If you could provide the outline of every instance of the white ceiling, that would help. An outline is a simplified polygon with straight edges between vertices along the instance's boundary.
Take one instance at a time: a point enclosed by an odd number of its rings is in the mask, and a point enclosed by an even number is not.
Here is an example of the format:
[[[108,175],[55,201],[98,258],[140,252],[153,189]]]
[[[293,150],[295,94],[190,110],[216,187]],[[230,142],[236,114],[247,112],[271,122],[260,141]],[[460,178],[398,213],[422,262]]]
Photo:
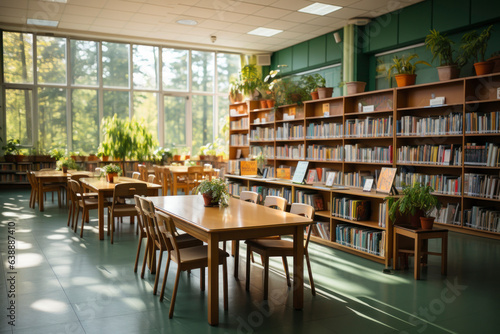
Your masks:
[[[346,25],[348,20],[355,17],[376,17],[424,0],[319,0],[317,1],[343,7],[342,9],[324,16],[301,13],[296,11],[315,2],[307,0],[123,0],[67,0],[67,4],[37,0],[0,0],[0,27],[10,29],[31,31],[50,32],[61,35],[80,36],[148,43],[157,43],[174,46],[198,47],[206,49],[227,50],[248,53],[263,53],[275,51],[339,29]],[[257,27],[280,29],[285,31],[272,37],[261,37],[246,34]],[[50,28],[26,25],[27,18],[51,20],[59,21],[58,28]],[[180,19],[192,19],[199,23],[195,26],[186,26],[175,23]],[[211,42],[211,35],[217,36],[216,43]]]

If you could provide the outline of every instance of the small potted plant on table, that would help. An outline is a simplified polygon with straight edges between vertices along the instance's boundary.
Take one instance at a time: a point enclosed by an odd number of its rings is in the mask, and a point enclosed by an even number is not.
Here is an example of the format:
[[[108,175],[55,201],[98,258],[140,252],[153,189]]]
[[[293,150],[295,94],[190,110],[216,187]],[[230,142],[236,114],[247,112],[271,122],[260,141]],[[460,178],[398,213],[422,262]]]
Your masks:
[[[433,224],[435,217],[431,217],[430,214],[436,208],[438,215],[441,204],[436,196],[431,193],[435,190],[430,186],[425,186],[417,182],[410,186],[404,186],[403,191],[403,195],[390,204],[389,214],[391,221],[395,221],[397,213],[403,215],[420,217],[420,224],[423,229],[432,229]],[[412,220],[412,225],[416,225],[413,222]],[[418,225],[418,220],[416,220],[416,221]]]
[[[120,174],[122,173],[122,169],[117,165],[113,164],[108,164],[103,167],[104,171],[105,171],[106,175],[107,182],[112,183],[113,183],[114,177],[116,177]]]
[[[195,193],[202,193],[204,200],[204,207],[210,207],[215,205],[226,206],[228,205],[229,197],[229,193],[227,187],[227,185],[223,179],[219,178],[214,178],[211,180],[207,179],[201,182],[195,189]]]
[[[65,157],[61,157],[57,162],[56,164],[56,168],[57,170],[61,170],[65,173],[67,173],[68,169],[75,169],[75,171],[78,167],[76,164],[75,160],[73,158],[66,156]]]

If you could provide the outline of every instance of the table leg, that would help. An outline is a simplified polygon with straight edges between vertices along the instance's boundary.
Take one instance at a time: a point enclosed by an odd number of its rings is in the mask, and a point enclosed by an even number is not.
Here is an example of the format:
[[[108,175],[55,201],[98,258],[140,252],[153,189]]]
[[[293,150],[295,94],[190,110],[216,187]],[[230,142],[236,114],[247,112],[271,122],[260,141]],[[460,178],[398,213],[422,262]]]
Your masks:
[[[419,281],[420,277],[420,270],[421,256],[421,252],[422,242],[420,238],[417,233],[415,240],[415,250],[414,269],[414,279]]]
[[[399,267],[398,250],[399,246],[398,241],[398,234],[396,233],[394,233],[394,237],[393,254],[393,260],[392,258],[393,264],[393,269],[398,271]]]
[[[232,243],[232,251],[234,255],[234,276],[237,280],[238,279],[239,261],[239,240],[233,240]]]
[[[293,244],[294,252],[293,288],[293,307],[296,309],[303,309],[303,304],[304,282],[303,275],[304,243],[304,239],[303,226],[297,226],[294,232],[294,240]]]
[[[211,233],[208,240],[208,323],[211,325],[218,325],[219,321],[218,294],[218,275],[219,253],[219,238],[217,234]]]
[[[172,188],[172,195],[177,195],[177,178],[174,174]]]
[[[99,240],[103,240],[104,238],[104,193],[100,191],[99,193],[98,191],[98,224],[99,236]],[[110,222],[113,223],[115,222]]]
[[[40,179],[39,178],[38,186],[39,206],[39,211],[42,212],[44,211],[44,195],[42,190],[43,188],[43,181]]]
[[[441,274],[443,275],[447,275],[447,247],[448,239],[447,241],[448,233],[444,233],[446,234],[442,237],[441,246],[442,244],[441,257]]]

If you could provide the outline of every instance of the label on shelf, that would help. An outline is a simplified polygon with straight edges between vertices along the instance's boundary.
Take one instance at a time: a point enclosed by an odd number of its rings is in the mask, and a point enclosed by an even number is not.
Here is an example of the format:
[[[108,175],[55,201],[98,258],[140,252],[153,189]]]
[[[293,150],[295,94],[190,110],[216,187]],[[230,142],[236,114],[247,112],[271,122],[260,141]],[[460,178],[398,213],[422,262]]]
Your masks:
[[[374,105],[366,105],[368,106],[363,106],[362,109],[363,112],[373,112],[375,110]]]
[[[325,116],[329,116],[330,112],[330,104],[328,103],[323,103],[323,115]]]
[[[436,97],[431,99],[430,100],[430,106],[435,106],[444,105],[445,103],[445,97]]]

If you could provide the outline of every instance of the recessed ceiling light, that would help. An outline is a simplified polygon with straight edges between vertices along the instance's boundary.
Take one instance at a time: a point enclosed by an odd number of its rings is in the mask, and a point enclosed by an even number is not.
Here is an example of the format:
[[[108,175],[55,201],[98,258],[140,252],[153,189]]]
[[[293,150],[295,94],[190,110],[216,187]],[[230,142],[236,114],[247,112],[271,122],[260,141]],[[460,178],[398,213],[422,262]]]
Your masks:
[[[28,18],[27,20],[27,24],[33,25],[44,26],[53,27],[57,27],[59,23],[59,21],[47,20],[36,19],[32,19]]]
[[[283,30],[272,29],[268,28],[259,27],[247,33],[248,34],[260,36],[269,37],[277,34],[283,32]]]
[[[332,12],[342,9],[343,7],[326,4],[316,2],[316,3],[310,5],[298,10],[300,12],[308,13],[310,14],[319,15],[323,16]]]
[[[198,24],[198,22],[194,20],[188,19],[180,19],[182,20],[178,20],[175,22],[182,25],[186,25],[193,26]]]

